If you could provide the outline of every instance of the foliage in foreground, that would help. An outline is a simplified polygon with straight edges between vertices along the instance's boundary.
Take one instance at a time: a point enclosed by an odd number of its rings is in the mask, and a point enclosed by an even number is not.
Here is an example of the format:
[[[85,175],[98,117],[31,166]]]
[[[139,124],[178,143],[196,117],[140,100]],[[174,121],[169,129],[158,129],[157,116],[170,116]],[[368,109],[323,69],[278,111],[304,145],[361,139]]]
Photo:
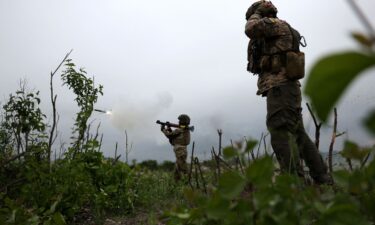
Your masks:
[[[354,31],[351,36],[363,47],[359,50],[352,50],[335,53],[330,54],[318,60],[313,66],[309,75],[304,92],[310,98],[319,118],[326,121],[330,113],[346,90],[353,82],[356,79],[362,75],[364,71],[375,68],[375,33],[371,28],[366,35]],[[370,133],[375,134],[375,108],[373,111],[364,118],[363,123]],[[366,19],[365,17],[361,17],[361,19]]]
[[[362,169],[358,168],[351,172],[347,170],[336,171],[333,175],[337,183],[334,187],[307,185],[295,175],[274,175],[274,163],[270,157],[265,157],[252,162],[243,173],[236,171],[228,171],[222,175],[217,188],[212,188],[208,195],[198,191],[185,190],[185,195],[189,202],[187,206],[178,206],[165,214],[169,220],[168,224],[208,224],[229,225],[272,224],[375,224],[375,218],[374,213],[375,209],[375,160]]]
[[[129,213],[133,210],[136,197],[134,185],[136,184],[134,172],[124,163],[116,161],[106,160],[100,151],[100,144],[97,140],[97,136],[90,135],[87,124],[99,95],[102,94],[102,86],[96,87],[92,78],[87,77],[84,69],[76,70],[74,64],[67,57],[63,60],[67,69],[63,73],[61,77],[64,82],[76,95],[76,101],[81,110],[77,114],[73,135],[79,135],[71,138],[73,142],[61,159],[57,159],[52,164],[50,159],[57,120],[53,120],[52,126],[43,121],[46,117],[40,109],[39,92],[27,91],[25,84],[21,85],[21,89],[11,96],[3,107],[2,118],[0,126],[0,224],[55,224],[78,223],[88,217],[99,224],[105,213],[109,211],[113,213]],[[51,74],[51,94],[53,109],[55,110],[57,96],[53,96],[52,78],[54,74]],[[47,127],[51,129],[48,135]]]
[[[135,182],[135,177],[132,171],[126,164],[119,162],[114,164],[110,161],[104,159],[102,153],[94,151],[78,154],[75,159],[63,159],[58,161],[52,165],[51,172],[48,164],[44,162],[39,162],[33,159],[29,159],[21,164],[15,163],[2,172],[1,180],[3,184],[11,185],[11,189],[6,190],[2,190],[0,201],[0,224],[63,224],[77,222],[75,216],[82,214],[86,211],[92,217],[100,219],[106,211],[122,213],[128,213],[132,211],[136,195],[133,191]],[[9,176],[9,172],[13,173],[17,178],[18,184],[12,184],[13,179]]]

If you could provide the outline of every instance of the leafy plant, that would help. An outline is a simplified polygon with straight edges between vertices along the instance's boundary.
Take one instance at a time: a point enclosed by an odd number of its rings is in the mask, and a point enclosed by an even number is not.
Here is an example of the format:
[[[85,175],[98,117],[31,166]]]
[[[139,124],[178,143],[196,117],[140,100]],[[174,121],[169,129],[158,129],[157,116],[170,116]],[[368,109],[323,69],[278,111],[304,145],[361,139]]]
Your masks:
[[[72,61],[71,59],[67,59],[65,65],[67,68],[63,72],[61,76],[64,83],[66,85],[72,90],[76,96],[75,100],[80,108],[75,121],[75,131],[78,132],[78,136],[75,142],[74,146],[75,150],[73,155],[74,157],[75,152],[81,150],[82,144],[87,127],[87,122],[92,113],[94,109],[94,105],[97,101],[99,94],[103,95],[102,88],[103,90],[103,86],[96,87],[93,79],[87,77],[86,71],[82,67],[78,70],[75,69],[76,65]]]
[[[350,84],[365,70],[375,66],[375,55],[374,51],[375,43],[375,32],[366,17],[353,0],[348,0],[348,2],[368,30],[368,34],[363,34],[353,31],[352,36],[362,47],[362,51],[348,51],[340,53],[334,53],[319,60],[313,67],[308,77],[305,89],[305,94],[310,97],[319,117],[325,122],[330,112],[334,107],[334,106]],[[364,124],[372,134],[375,134],[375,112],[373,110],[365,120]]]
[[[131,213],[134,209],[134,205],[137,199],[135,188],[136,180],[133,171],[127,164],[116,160],[106,159],[100,151],[100,145],[96,138],[84,138],[83,134],[88,130],[87,121],[92,112],[94,103],[102,92],[102,86],[96,88],[92,79],[86,77],[86,72],[81,69],[77,72],[71,60],[67,60],[67,69],[62,76],[63,82],[77,94],[76,100],[81,112],[77,112],[76,130],[79,134],[75,144],[70,148],[70,152],[62,159],[58,159],[51,163],[46,152],[50,150],[47,136],[44,131],[47,125],[43,121],[45,117],[39,107],[40,101],[38,92],[26,92],[24,87],[14,95],[10,95],[9,101],[3,106],[4,112],[4,118],[0,126],[0,224],[61,224],[80,223],[84,220],[97,224],[102,223],[105,214],[109,212],[114,213]]]
[[[224,173],[219,182],[217,189],[213,189],[211,194],[207,195],[199,191],[186,190],[185,195],[189,202],[186,206],[177,206],[173,210],[166,212],[166,216],[169,220],[167,224],[232,224],[236,225],[255,224],[353,224],[370,224],[375,222],[373,214],[375,196],[374,187],[375,160],[369,166],[363,169],[356,169],[352,172],[345,170],[338,171],[333,174],[339,182],[335,189],[328,187],[316,187],[304,184],[302,180],[296,176],[285,174],[274,176],[275,169],[273,160],[266,156],[252,162],[246,169],[244,175],[237,171],[229,171]]]
[[[40,101],[39,95],[39,91],[34,92],[30,92],[26,91],[25,85],[21,86],[21,90],[16,91],[15,95],[11,94],[7,103],[3,106],[4,112],[4,120],[2,126],[2,134],[9,138],[12,141],[6,141],[15,143],[17,152],[19,154],[22,152],[29,150],[29,143],[34,141],[38,138],[42,137],[42,133],[45,129],[46,125],[43,120],[44,120],[45,116],[41,111],[39,107]]]
[[[307,95],[311,98],[312,103],[317,111],[317,114],[324,122],[327,118],[329,113],[340,97],[351,83],[355,79],[365,70],[375,65],[375,57],[374,53],[367,54],[362,52],[348,51],[349,52],[338,53],[327,56],[319,60],[313,67],[311,71],[306,84],[305,93]]]

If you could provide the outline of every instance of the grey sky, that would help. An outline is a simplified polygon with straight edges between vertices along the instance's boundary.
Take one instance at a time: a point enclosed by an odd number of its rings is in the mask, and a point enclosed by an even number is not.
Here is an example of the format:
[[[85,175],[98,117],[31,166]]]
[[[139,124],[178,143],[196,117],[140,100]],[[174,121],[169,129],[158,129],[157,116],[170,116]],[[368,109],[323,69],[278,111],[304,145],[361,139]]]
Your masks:
[[[74,49],[71,57],[78,66],[86,68],[89,75],[95,76],[95,81],[104,85],[104,94],[96,106],[103,109],[113,109],[114,116],[95,113],[92,118],[102,123],[101,130],[104,134],[104,153],[112,156],[116,140],[123,149],[123,130],[127,129],[134,148],[130,156],[139,160],[148,159],[173,159],[173,155],[155,123],[156,119],[175,121],[179,114],[188,113],[197,129],[193,134],[199,152],[208,155],[211,145],[217,146],[216,128],[223,128],[225,145],[231,139],[236,140],[245,136],[258,139],[265,130],[265,99],[255,95],[257,78],[246,72],[246,51],[248,40],[244,34],[245,12],[254,1],[195,0],[187,1],[165,0],[64,0],[0,0],[0,76],[0,94],[2,102],[17,89],[20,78],[27,78],[30,87],[41,91],[43,104],[46,114],[50,114],[48,74],[55,68],[70,49]],[[306,37],[308,47],[304,49],[307,59],[307,69],[320,57],[332,51],[359,48],[349,35],[350,31],[365,31],[345,0],[334,0],[326,1],[276,0],[272,2],[279,8],[279,17],[286,20]],[[374,108],[375,95],[370,84],[375,83],[374,69],[355,82],[338,106],[339,114],[339,130],[348,131],[348,137],[366,144],[374,142],[362,130],[359,123],[369,108]],[[58,109],[61,117],[59,127],[64,141],[69,135],[77,108],[73,100],[73,96],[56,77],[55,88],[58,94]],[[373,14],[374,0],[359,0],[358,3],[368,17]],[[310,131],[314,127],[305,109],[306,126]],[[322,142],[328,147],[329,131],[328,127]]]

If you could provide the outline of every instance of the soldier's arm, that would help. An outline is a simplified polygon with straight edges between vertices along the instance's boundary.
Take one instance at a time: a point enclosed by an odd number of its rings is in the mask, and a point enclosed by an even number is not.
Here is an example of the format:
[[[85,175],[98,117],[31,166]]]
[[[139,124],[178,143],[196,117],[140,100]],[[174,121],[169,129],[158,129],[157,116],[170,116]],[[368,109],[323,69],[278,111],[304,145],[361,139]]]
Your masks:
[[[264,37],[265,25],[265,24],[262,18],[259,14],[253,14],[249,19],[246,24],[245,27],[245,33],[248,37],[252,39],[255,38],[260,38]]]
[[[164,128],[163,132],[167,138],[172,139],[176,137],[180,134],[181,134],[182,131],[180,129],[176,129],[172,131],[165,129]]]

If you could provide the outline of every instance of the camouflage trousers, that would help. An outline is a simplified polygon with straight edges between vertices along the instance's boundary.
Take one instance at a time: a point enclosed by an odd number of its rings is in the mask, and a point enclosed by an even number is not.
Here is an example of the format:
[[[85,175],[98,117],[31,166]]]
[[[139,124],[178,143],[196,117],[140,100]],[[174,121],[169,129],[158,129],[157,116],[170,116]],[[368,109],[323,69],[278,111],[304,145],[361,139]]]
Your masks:
[[[320,184],[325,183],[332,183],[332,179],[327,173],[327,167],[317,149],[316,146],[307,135],[303,124],[301,102],[301,92],[299,84],[295,82],[289,82],[289,83],[270,89],[267,94],[267,127],[271,136],[271,144],[281,168],[283,172],[295,173],[304,178],[304,173],[300,159],[304,160],[309,169],[310,176],[314,179],[315,182]]]
[[[184,174],[185,175],[186,175],[188,170],[187,167],[186,158],[187,160],[187,146],[181,145],[175,145],[174,147],[174,151],[176,158],[176,164],[175,168],[174,175],[175,180],[180,180]]]

